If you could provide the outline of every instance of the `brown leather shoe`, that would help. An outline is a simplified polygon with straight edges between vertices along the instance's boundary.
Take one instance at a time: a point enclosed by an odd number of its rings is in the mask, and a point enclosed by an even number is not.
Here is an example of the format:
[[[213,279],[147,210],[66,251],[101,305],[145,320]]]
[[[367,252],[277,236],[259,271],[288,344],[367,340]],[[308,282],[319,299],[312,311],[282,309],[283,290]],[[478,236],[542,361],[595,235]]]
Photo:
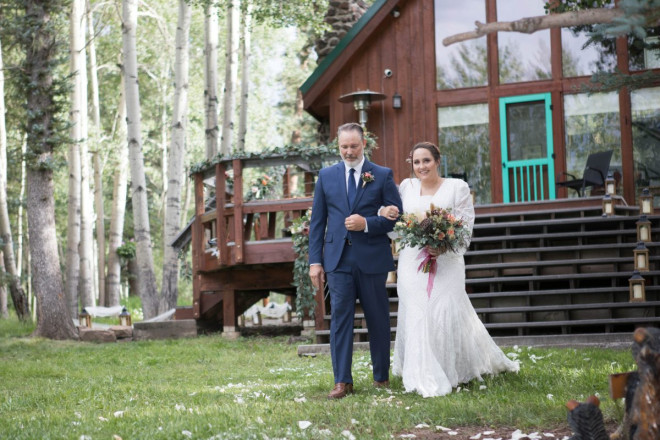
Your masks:
[[[385,380],[387,381],[374,381],[373,385],[377,388],[389,388],[389,380]]]
[[[346,397],[347,394],[353,394],[353,383],[336,383],[334,389],[328,394],[327,399],[340,399]]]

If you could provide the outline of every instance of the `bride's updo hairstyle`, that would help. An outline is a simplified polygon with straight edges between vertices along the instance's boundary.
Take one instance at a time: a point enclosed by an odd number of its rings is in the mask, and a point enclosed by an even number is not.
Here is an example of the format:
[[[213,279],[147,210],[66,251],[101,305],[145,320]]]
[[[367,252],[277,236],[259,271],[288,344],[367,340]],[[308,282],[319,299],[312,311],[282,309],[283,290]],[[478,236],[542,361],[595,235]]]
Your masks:
[[[415,151],[419,149],[425,149],[429,151],[433,158],[436,163],[440,163],[440,157],[441,157],[439,149],[436,145],[430,142],[420,142],[414,145],[412,149],[409,154],[407,161],[411,164],[411,176],[415,177],[413,163],[413,156]]]

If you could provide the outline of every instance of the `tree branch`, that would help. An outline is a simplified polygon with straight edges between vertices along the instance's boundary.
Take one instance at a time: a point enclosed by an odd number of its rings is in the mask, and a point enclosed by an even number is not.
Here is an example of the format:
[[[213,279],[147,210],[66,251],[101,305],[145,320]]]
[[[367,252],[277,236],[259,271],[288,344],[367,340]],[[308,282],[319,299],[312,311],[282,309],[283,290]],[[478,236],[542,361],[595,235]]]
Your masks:
[[[532,17],[523,18],[519,20],[508,22],[494,22],[485,24],[478,21],[475,24],[477,28],[473,31],[453,35],[445,38],[442,42],[445,47],[455,43],[478,38],[493,32],[508,32],[533,33],[539,30],[561,27],[569,27],[573,26],[606,23],[612,22],[615,18],[623,16],[624,12],[619,9],[598,8]]]

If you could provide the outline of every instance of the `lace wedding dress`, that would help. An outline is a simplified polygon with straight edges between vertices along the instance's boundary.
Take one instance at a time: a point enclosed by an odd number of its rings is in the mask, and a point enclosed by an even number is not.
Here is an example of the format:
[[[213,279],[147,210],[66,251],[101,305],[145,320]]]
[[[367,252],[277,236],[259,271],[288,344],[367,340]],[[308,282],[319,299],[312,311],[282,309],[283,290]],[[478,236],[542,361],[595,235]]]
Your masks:
[[[424,397],[439,396],[450,393],[458,384],[468,382],[475,378],[482,381],[482,375],[510,371],[519,371],[518,363],[510,360],[493,341],[471,305],[465,289],[464,249],[458,253],[448,252],[437,257],[437,269],[430,297],[427,293],[428,273],[418,272],[420,248],[402,248],[399,253],[397,274],[398,304],[398,319],[393,362],[393,374],[402,377],[406,392],[416,391]],[[451,208],[453,214],[464,219],[471,232],[474,221],[474,211],[468,185],[463,180],[446,178],[434,196],[420,196],[420,183],[418,179],[405,179],[399,186],[404,212],[424,213],[432,203],[439,208]]]

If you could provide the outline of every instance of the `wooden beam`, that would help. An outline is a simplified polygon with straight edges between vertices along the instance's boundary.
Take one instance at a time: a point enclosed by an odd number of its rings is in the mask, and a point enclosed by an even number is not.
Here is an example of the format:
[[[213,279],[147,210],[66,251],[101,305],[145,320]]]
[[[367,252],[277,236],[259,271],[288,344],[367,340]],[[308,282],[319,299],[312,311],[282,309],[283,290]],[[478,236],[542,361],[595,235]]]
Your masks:
[[[244,245],[243,224],[243,205],[242,182],[242,164],[240,159],[234,159],[232,164],[234,172],[234,238],[235,242],[234,251],[234,258],[237,263],[243,263],[243,249]]]
[[[217,232],[216,243],[220,256],[219,254],[220,265],[227,265],[229,260],[226,240],[227,232],[226,228],[225,209],[225,173],[226,169],[224,163],[218,163],[216,166],[216,184],[216,230]],[[235,184],[233,188],[237,188]]]
[[[200,306],[199,301],[200,290],[199,287],[201,282],[202,276],[199,272],[201,267],[204,247],[204,228],[201,220],[201,216],[204,212],[205,208],[204,202],[203,175],[197,173],[194,178],[195,219],[192,226],[192,254],[193,276],[193,314],[195,318],[199,317],[199,310]]]

